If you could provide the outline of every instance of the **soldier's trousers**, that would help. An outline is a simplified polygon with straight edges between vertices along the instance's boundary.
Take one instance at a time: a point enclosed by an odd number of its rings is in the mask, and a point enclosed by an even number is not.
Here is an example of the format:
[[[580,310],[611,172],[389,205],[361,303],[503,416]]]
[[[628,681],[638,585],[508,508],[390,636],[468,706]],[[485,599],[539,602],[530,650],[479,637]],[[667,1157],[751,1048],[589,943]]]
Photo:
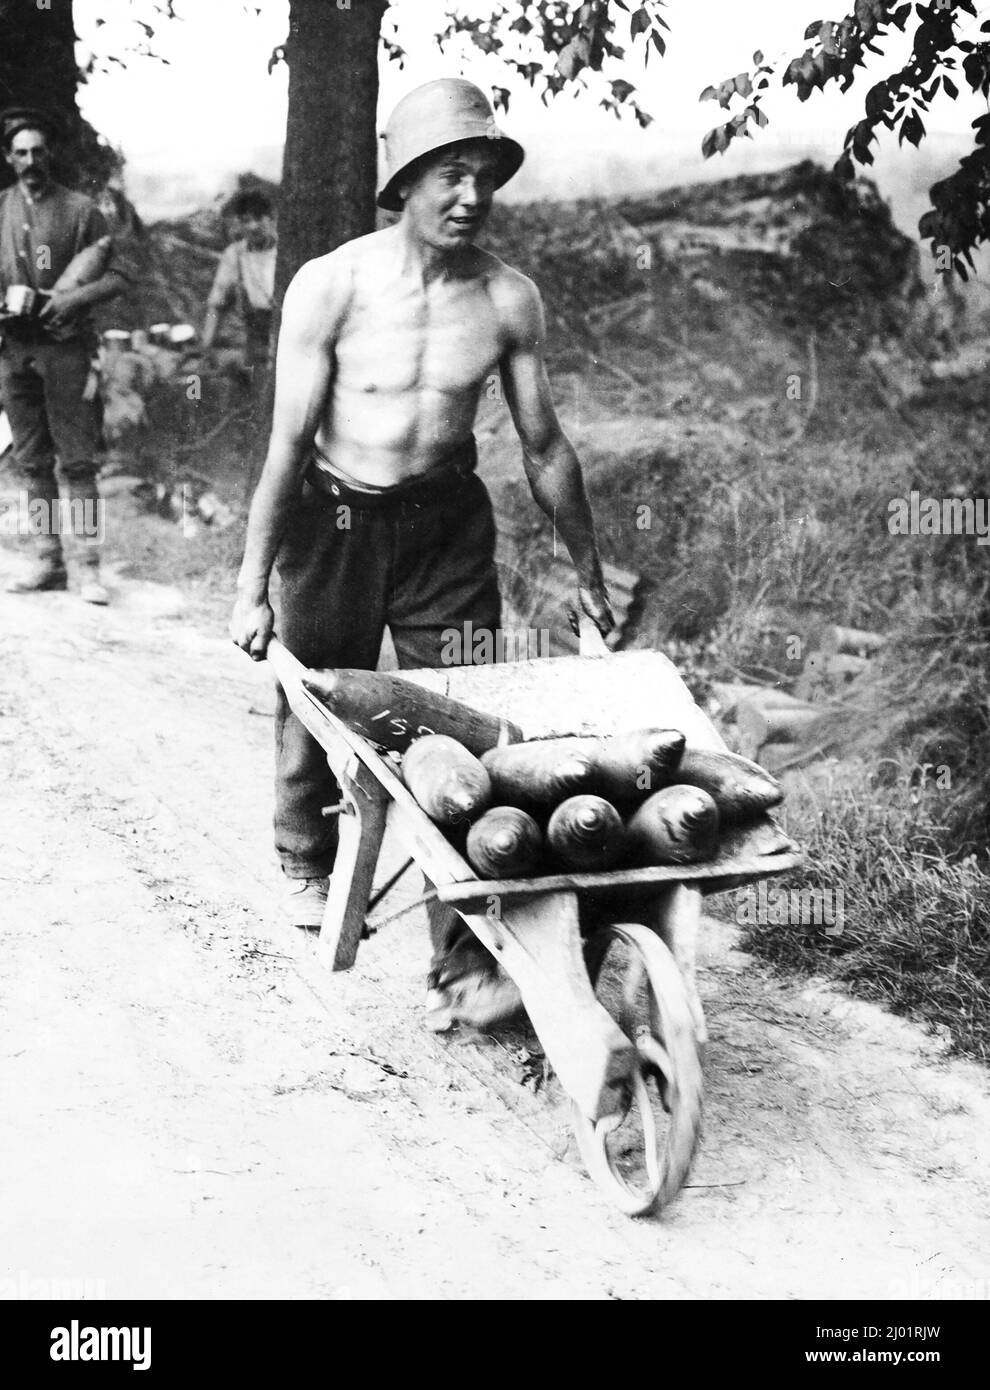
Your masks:
[[[78,523],[79,516],[91,519],[84,527],[76,526],[76,537],[81,543],[77,557],[84,563],[98,563],[98,541],[102,535],[102,519],[95,535],[91,521],[98,515],[97,459],[101,430],[101,409],[98,399],[84,399],[92,363],[88,345],[78,342],[19,342],[7,334],[0,349],[0,398],[11,428],[15,461],[33,498],[45,500],[53,517],[58,513],[59,488],[56,473],[56,456],[72,506],[68,514]],[[58,532],[53,529],[39,538],[39,550],[57,554],[61,550]]]
[[[476,459],[473,439],[446,465],[419,485],[405,485],[369,497],[334,481],[335,492],[318,491],[307,484],[291,518],[276,562],[282,590],[277,605],[276,634],[304,666],[374,670],[387,625],[401,667],[439,667],[452,648],[444,630],[461,629],[465,623],[495,632],[500,624],[500,598],[494,561],[495,527],[488,492],[474,471]],[[339,801],[339,790],[327,767],[326,754],[294,715],[279,689],[275,721],[276,756],[275,845],[284,873],[293,879],[328,875],[336,852],[337,819],[322,817],[322,807]]]

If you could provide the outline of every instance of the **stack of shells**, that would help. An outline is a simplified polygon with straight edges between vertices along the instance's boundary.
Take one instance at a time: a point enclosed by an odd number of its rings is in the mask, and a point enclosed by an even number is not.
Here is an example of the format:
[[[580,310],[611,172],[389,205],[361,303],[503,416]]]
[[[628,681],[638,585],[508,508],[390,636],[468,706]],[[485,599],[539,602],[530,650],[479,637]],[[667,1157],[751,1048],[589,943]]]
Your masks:
[[[601,872],[619,868],[701,863],[730,852],[749,826],[782,800],[781,786],[757,764],[729,752],[685,748],[684,734],[676,730],[654,728],[608,736],[547,738],[495,747],[477,757],[450,735],[427,735],[412,743],[403,757],[403,779],[420,806],[462,852],[481,879],[526,878],[553,872]]]

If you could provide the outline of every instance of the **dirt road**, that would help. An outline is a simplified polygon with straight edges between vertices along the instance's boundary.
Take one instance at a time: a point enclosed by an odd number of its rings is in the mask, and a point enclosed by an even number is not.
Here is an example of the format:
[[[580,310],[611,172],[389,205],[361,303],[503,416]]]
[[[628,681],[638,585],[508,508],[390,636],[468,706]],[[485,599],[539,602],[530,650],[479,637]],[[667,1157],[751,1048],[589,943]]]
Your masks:
[[[33,1297],[81,1285],[104,1297],[629,1299],[987,1297],[990,1293],[990,1084],[977,1066],[947,1060],[917,1029],[824,989],[775,983],[733,948],[730,928],[712,928],[701,959],[701,985],[710,1019],[707,1128],[687,1191],[661,1221],[635,1223],[611,1212],[580,1170],[554,1084],[536,1094],[524,1082],[524,1056],[430,1036],[420,1021],[427,934],[419,911],[380,931],[349,975],[324,975],[306,941],[272,924],[278,886],[270,855],[270,677],[220,637],[194,629],[178,593],[123,583],[110,610],[87,609],[69,594],[0,599],[0,759],[7,774],[2,787],[0,1046],[2,1062],[0,1293]]]

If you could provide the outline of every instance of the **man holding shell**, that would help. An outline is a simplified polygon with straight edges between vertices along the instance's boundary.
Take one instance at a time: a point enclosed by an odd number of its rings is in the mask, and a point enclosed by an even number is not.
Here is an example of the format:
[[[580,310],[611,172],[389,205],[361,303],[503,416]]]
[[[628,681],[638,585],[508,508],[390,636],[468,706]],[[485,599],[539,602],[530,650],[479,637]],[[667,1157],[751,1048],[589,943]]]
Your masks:
[[[34,497],[48,503],[48,533],[35,536],[36,557],[30,572],[8,584],[8,591],[24,593],[67,588],[67,573],[60,539],[61,515],[55,465],[57,455],[68,494],[74,526],[77,508],[97,513],[96,459],[101,433],[100,407],[91,361],[96,342],[88,314],[89,307],[121,292],[124,281],[109,264],[113,249],[103,215],[91,199],[56,182],[52,176],[52,150],[57,128],[46,112],[19,106],[0,113],[0,132],[6,161],[16,176],[16,183],[0,195],[0,289],[4,313],[0,317],[0,398],[10,423],[16,462]],[[77,536],[78,559],[84,576],[79,595],[88,602],[105,604],[108,596],[99,579],[99,553],[95,538]]]

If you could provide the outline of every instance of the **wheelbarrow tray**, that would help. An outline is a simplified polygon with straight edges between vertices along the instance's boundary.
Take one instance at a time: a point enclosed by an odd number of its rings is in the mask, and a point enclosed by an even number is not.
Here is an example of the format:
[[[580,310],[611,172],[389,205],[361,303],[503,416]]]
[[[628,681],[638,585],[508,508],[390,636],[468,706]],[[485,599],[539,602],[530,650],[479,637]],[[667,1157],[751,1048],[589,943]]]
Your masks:
[[[605,734],[650,727],[674,727],[685,734],[688,746],[717,750],[727,749],[717,730],[693,699],[675,667],[661,653],[635,652],[598,657],[566,657],[480,666],[402,670],[402,679],[474,706],[481,711],[518,724],[527,738]],[[496,891],[513,896],[563,890],[651,890],[657,885],[690,881],[706,892],[722,891],[740,882],[784,871],[801,861],[797,848],[780,833],[770,815],[758,816],[736,836],[732,854],[700,864],[621,869],[598,873],[564,873],[506,880],[482,880],[413,799],[391,760],[360,734],[354,732],[301,683],[307,669],[276,641],[268,654],[294,712],[324,748],[332,763],[356,761],[371,773],[399,813],[394,827],[436,886],[439,899],[454,904],[469,903]],[[760,851],[769,834],[775,842],[773,853]]]

